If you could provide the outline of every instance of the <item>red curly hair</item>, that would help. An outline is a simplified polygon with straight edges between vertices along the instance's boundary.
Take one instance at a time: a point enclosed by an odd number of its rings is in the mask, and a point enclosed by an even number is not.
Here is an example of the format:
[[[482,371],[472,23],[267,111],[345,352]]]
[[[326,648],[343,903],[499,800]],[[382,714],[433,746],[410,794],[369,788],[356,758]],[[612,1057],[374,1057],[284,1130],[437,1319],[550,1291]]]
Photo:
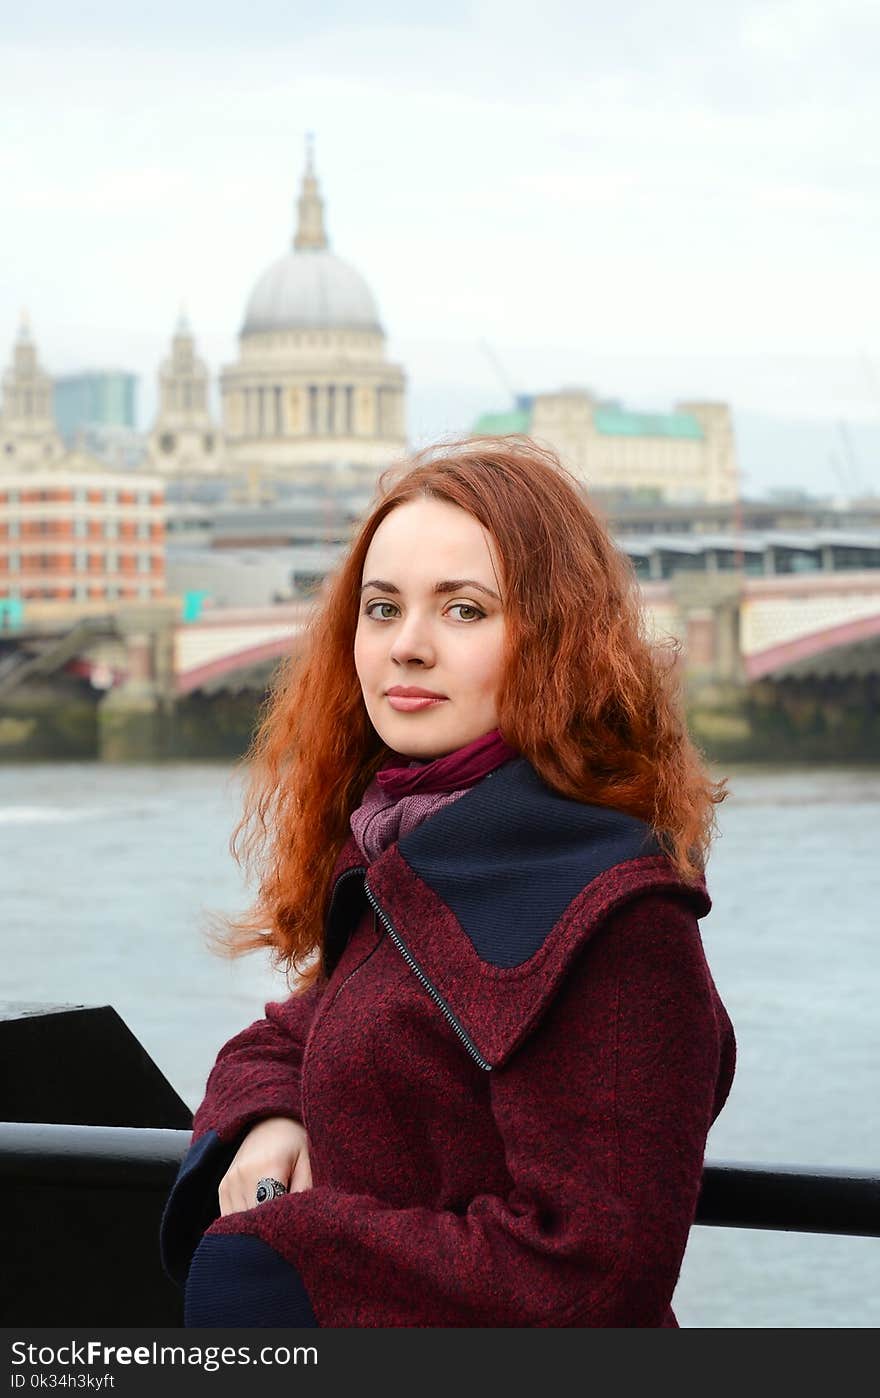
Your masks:
[[[378,496],[338,570],[327,581],[301,645],[278,669],[244,763],[250,771],[243,815],[229,843],[237,862],[259,873],[259,894],[250,912],[238,920],[224,919],[223,944],[232,955],[268,946],[275,964],[298,974],[301,990],[318,978],[332,868],[349,834],[349,816],[389,752],[367,718],[353,655],[365,556],[379,523],[397,506],[422,496],[447,501],[469,512],[495,538],[502,565],[505,614],[505,653],[497,706],[500,732],[554,790],[577,800],[621,809],[648,821],[678,872],[690,883],[700,879],[715,826],[714,805],[726,796],[725,782],[713,782],[686,730],[680,694],[677,640],[651,641],[645,632],[637,579],[577,481],[550,450],[525,437],[473,437],[427,448],[381,476]]]

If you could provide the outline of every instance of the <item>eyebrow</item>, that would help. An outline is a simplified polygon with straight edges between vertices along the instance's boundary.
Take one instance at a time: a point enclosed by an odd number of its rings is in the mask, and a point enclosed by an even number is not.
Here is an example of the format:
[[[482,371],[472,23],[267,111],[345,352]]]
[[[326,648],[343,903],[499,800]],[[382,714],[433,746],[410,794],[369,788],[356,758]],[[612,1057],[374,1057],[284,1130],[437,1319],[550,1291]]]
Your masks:
[[[484,584],[472,579],[464,579],[450,580],[436,581],[432,590],[435,595],[447,595],[465,588],[471,588],[482,592],[500,603],[501,599],[499,595]],[[400,589],[390,581],[379,579],[374,579],[364,583],[361,588],[361,593],[371,588],[396,595],[400,595]]]

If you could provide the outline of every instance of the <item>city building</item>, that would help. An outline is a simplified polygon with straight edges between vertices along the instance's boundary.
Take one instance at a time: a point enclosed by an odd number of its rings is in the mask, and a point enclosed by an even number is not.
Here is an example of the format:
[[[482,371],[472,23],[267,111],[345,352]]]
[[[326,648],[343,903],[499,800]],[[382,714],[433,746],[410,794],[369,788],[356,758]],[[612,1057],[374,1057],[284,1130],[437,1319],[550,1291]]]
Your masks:
[[[78,601],[154,600],[165,595],[165,509],[163,481],[155,477],[84,468],[80,469],[34,469],[0,474],[0,598],[43,599]]]
[[[198,497],[201,482],[225,482],[223,496],[246,503],[272,502],[291,486],[310,485],[346,490],[371,490],[380,471],[406,450],[404,369],[387,359],[385,335],[374,294],[359,272],[330,249],[312,150],[310,145],[298,203],[296,230],[290,250],[263,272],[249,297],[239,335],[239,358],[221,372],[222,426],[211,418],[211,371],[197,354],[191,325],[181,314],[159,372],[158,412],[148,435],[136,430],[136,376],[120,371],[91,371],[61,376],[55,383],[40,365],[27,321],[23,318],[4,386],[0,420],[0,472],[64,463],[67,451],[74,449],[94,466],[158,474],[186,498]]]
[[[169,547],[194,544],[217,550],[262,549],[334,545],[348,543],[369,506],[370,498],[364,494],[301,489],[267,507],[248,507],[227,501],[217,502],[176,501],[166,491],[166,540]]]
[[[65,448],[56,426],[53,409],[52,380],[40,364],[27,316],[23,314],[14,347],[12,361],[3,378],[3,394],[0,409],[0,476],[8,470],[19,470],[54,463],[64,455]]]
[[[54,381],[54,414],[58,430],[68,447],[83,443],[81,434],[91,429],[102,427],[132,429],[136,428],[136,401],[137,379],[134,374],[119,370],[92,370],[56,377]]]
[[[734,501],[738,493],[738,473],[731,411],[726,403],[682,402],[670,414],[629,411],[616,401],[599,400],[587,388],[567,387],[558,391],[518,397],[514,410],[481,415],[473,429],[479,434],[525,433],[555,449],[567,466],[592,490],[609,493],[636,494],[681,503]]]
[[[221,549],[194,546],[169,548],[167,555],[167,584],[173,595],[200,594],[204,605],[219,608],[261,607],[315,598],[326,578],[337,566],[344,551],[343,547],[310,545],[302,548],[262,547],[254,549]]]
[[[712,574],[737,572],[747,576],[781,576],[821,573],[861,572],[880,568],[880,534],[871,530],[851,530],[833,526],[814,530],[745,530],[735,533],[705,533],[628,535],[617,539],[617,546],[630,558],[637,576],[642,580],[652,581],[667,580],[677,573],[694,572]]]
[[[227,462],[251,474],[307,482],[330,478],[345,486],[375,475],[405,450],[405,377],[402,368],[386,359],[386,339],[373,293],[359,272],[331,251],[324,223],[324,208],[310,147],[298,205],[297,227],[290,250],[260,275],[248,300],[240,335],[238,361],[222,369],[221,386]]]
[[[210,381],[207,365],[196,356],[194,337],[187,318],[181,313],[172,338],[170,355],[162,362],[159,374],[159,404],[148,447],[150,469],[169,475],[181,476],[217,473],[223,466],[222,442],[210,410]]]

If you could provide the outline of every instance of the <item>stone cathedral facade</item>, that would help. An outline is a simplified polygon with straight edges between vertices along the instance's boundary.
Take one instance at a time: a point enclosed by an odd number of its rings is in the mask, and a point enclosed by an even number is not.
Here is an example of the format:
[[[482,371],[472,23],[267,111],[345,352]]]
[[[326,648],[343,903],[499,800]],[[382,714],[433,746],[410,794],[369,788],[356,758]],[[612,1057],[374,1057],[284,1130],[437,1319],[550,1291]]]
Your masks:
[[[373,484],[379,471],[404,452],[406,446],[405,377],[402,367],[387,360],[385,334],[373,293],[359,272],[330,249],[323,204],[310,148],[298,204],[296,229],[289,250],[258,277],[247,303],[240,332],[238,359],[221,370],[222,424],[212,423],[208,409],[208,377],[187,322],[179,323],[160,373],[160,407],[150,440],[151,468],[167,474],[230,474],[264,481],[283,480],[311,483],[329,478],[341,485]]]

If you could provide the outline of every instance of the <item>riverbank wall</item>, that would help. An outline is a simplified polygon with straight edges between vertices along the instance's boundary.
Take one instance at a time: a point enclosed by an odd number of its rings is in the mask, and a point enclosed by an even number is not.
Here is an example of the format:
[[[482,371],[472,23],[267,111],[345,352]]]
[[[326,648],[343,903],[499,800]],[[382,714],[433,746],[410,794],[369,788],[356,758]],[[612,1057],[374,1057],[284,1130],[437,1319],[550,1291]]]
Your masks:
[[[108,696],[76,688],[62,694],[47,685],[17,692],[0,706],[0,762],[91,761],[143,762],[234,760],[245,754],[266,695],[251,691],[189,696],[171,703],[146,695],[136,702],[108,703]],[[687,720],[694,740],[710,761],[717,764],[751,762],[880,764],[880,676],[764,681],[745,686],[705,683],[687,688]]]

